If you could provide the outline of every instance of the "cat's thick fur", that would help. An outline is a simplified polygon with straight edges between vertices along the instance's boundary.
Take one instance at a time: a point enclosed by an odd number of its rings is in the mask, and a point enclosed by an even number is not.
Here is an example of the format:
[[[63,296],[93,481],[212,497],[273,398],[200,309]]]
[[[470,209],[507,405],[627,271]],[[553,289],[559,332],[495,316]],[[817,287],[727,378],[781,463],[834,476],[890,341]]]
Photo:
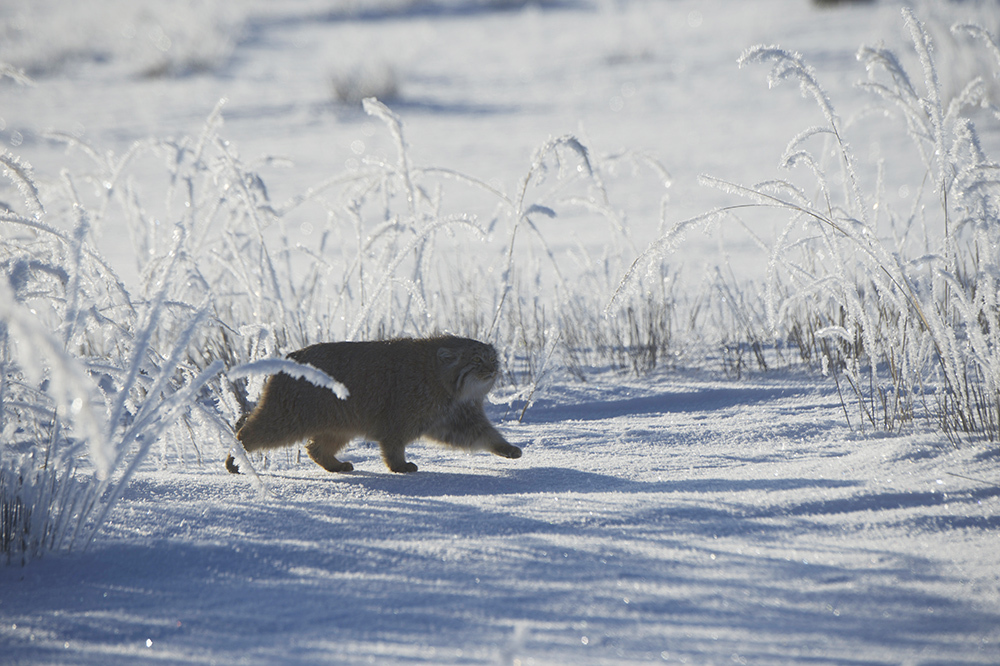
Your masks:
[[[521,449],[508,443],[487,419],[481,404],[498,376],[497,352],[491,345],[467,338],[447,336],[424,339],[400,339],[383,341],[320,343],[288,354],[291,360],[317,367],[346,386],[351,395],[342,401],[329,390],[285,374],[270,376],[257,406],[238,426],[236,435],[247,452],[282,447],[307,439],[306,451],[317,464],[332,472],[352,471],[352,463],[339,460],[336,455],[354,438],[363,437],[379,444],[384,462],[394,472],[416,472],[417,466],[405,460],[405,447],[416,439],[425,439],[468,450],[484,450],[509,458],[521,457]],[[231,455],[225,463],[230,472],[239,472]]]

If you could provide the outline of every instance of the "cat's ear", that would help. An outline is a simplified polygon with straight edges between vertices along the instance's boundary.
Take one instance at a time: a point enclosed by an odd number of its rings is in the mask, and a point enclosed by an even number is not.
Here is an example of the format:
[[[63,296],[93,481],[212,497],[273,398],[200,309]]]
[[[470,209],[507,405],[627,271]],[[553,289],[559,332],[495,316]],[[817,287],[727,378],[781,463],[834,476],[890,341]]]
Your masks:
[[[446,366],[454,366],[460,359],[460,354],[454,350],[447,347],[439,347],[437,354],[438,358],[441,363]]]

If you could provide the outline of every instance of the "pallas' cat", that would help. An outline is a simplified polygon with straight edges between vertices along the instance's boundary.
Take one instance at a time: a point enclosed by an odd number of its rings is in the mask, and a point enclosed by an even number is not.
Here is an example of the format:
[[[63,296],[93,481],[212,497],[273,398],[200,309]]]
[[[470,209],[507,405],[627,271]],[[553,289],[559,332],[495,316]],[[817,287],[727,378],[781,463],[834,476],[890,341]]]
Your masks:
[[[484,450],[508,458],[520,458],[522,449],[510,444],[490,423],[483,410],[483,399],[492,387],[499,371],[495,347],[475,340],[451,336],[422,339],[398,339],[381,341],[320,343],[288,354],[289,359],[318,368],[346,386],[350,396],[341,400],[331,390],[285,374],[273,374],[266,382],[258,405],[238,423],[236,435],[247,452],[283,447],[307,439],[306,449],[311,459],[330,472],[350,472],[354,466],[336,456],[354,438],[364,438],[378,443],[386,466],[394,472],[414,472],[418,467],[405,459],[405,446],[420,438],[467,450]],[[225,464],[233,474],[239,471],[231,454]]]

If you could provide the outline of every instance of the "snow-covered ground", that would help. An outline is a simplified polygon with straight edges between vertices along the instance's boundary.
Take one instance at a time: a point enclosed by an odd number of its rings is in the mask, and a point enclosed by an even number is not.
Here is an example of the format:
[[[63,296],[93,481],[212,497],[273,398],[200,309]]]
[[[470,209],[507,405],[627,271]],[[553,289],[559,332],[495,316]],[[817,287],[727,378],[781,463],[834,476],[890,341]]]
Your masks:
[[[596,369],[583,384],[556,368],[521,421],[518,405],[491,404],[489,413],[525,456],[513,461],[414,445],[409,455],[421,471],[406,476],[388,473],[373,446],[357,443],[344,452],[357,471],[331,476],[291,450],[275,454],[261,473],[266,498],[248,476],[232,477],[216,459],[202,465],[150,455],[91,547],[0,569],[0,660],[4,663],[273,663],[586,664],[590,663],[789,664],[1000,664],[1000,509],[995,446],[971,443],[956,449],[923,420],[894,436],[851,430],[832,382],[796,369],[726,380],[708,360],[696,369],[662,369],[640,379]],[[456,169],[511,192],[527,171],[533,151],[549,137],[575,132],[596,151],[641,150],[658,159],[672,174],[667,219],[676,222],[730,200],[696,182],[702,172],[741,183],[769,179],[786,144],[798,131],[822,121],[815,106],[791,85],[768,92],[763,68],[738,69],[736,59],[750,45],[771,42],[799,52],[813,65],[844,118],[860,109],[858,46],[883,40],[913,67],[896,2],[864,3],[821,10],[805,0],[548,3],[499,10],[490,2],[362,2],[190,3],[62,2],[0,6],[11,40],[2,57],[28,68],[34,87],[2,86],[0,137],[47,182],[84,160],[42,137],[47,128],[77,134],[99,150],[122,153],[139,138],[196,135],[220,98],[226,96],[224,136],[246,161],[273,154],[291,163],[260,166],[277,201],[375,154],[394,158],[392,139],[375,120],[334,101],[334,84],[367,65],[364,80],[399,90],[386,103],[402,117],[414,162]],[[729,260],[742,279],[759,275],[765,262],[740,230],[687,239],[680,258],[693,272]],[[642,248],[662,230],[659,183],[638,178],[622,183],[635,244]],[[128,280],[131,249],[120,230],[102,229],[102,250]],[[864,156],[895,155],[908,149],[905,137],[874,134]],[[563,230],[564,242],[600,247],[606,227]],[[970,6],[926,4],[923,9],[958,21]],[[136,168],[137,185],[155,188],[163,167]],[[762,220],[755,233],[769,241],[781,224]],[[988,145],[998,139],[996,120],[979,127]],[[219,457],[216,443],[202,444],[207,458]]]
[[[565,383],[530,410],[524,422],[504,421],[500,429],[526,452],[515,462],[483,454],[468,456],[417,444],[410,452],[421,471],[405,476],[388,473],[374,448],[356,444],[343,455],[357,466],[353,474],[332,476],[311,463],[279,457],[262,477],[272,497],[261,501],[248,477],[231,478],[219,465],[163,470],[151,464],[131,483],[102,538],[88,551],[1,570],[0,630],[7,663],[124,663],[139,659],[167,663],[406,663],[567,664],[655,662],[701,664],[992,664],[1000,657],[999,491],[994,483],[996,455],[944,448],[935,435],[865,438],[846,429],[837,395],[810,377],[785,376],[730,383],[684,374],[634,381],[607,374],[586,385]]]

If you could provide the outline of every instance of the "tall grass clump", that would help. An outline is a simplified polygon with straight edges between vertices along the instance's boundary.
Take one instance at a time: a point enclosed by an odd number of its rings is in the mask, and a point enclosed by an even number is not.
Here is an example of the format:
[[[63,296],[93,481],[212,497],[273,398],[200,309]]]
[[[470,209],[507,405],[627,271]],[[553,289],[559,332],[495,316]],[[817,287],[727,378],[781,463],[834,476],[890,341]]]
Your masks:
[[[894,52],[882,47],[862,47],[857,54],[868,74],[860,86],[874,96],[874,105],[854,123],[843,123],[815,74],[799,55],[770,45],[751,48],[740,58],[740,65],[771,63],[769,84],[797,81],[804,95],[816,101],[823,122],[794,136],[781,159],[781,167],[805,173],[804,186],[787,177],[745,186],[703,176],[703,183],[743,198],[747,203],[728,206],[677,225],[638,260],[624,283],[652,257],[659,257],[688,225],[732,217],[749,208],[787,217],[770,251],[765,304],[773,339],[796,346],[801,357],[837,380],[849,422],[859,427],[894,430],[925,413],[954,441],[964,437],[1000,438],[1000,306],[997,299],[1000,274],[1000,191],[997,164],[988,158],[968,110],[983,107],[980,117],[997,118],[980,78],[966,83],[957,97],[944,99],[927,32],[909,9],[902,10],[920,66],[920,80],[915,83]],[[923,168],[915,171],[905,155],[901,164],[880,160],[873,166],[861,165],[847,137],[874,117],[888,115],[909,139]],[[885,185],[903,178],[914,202],[905,211],[897,211]],[[976,26],[955,26],[954,31],[978,37],[1000,61],[996,38]]]
[[[315,309],[298,317],[291,313],[306,302],[296,289],[300,285],[275,262],[265,237],[267,223],[274,220],[263,183],[241,165],[214,132],[219,120],[215,113],[202,136],[190,142],[148,140],[137,144],[123,156],[103,154],[71,138],[53,134],[79,148],[95,168],[75,176],[64,170],[61,181],[43,189],[27,164],[9,153],[0,153],[0,169],[19,193],[19,202],[0,211],[0,552],[7,562],[24,562],[45,552],[87,547],[103,524],[127,483],[159,442],[161,462],[203,460],[202,442],[220,442],[211,459],[219,459],[232,442],[232,413],[242,409],[230,387],[275,372],[286,372],[340,392],[343,387],[317,371],[278,359],[259,360],[274,353],[279,334],[288,338],[307,337]],[[129,288],[95,248],[99,229],[120,223],[125,218],[138,252],[140,283]],[[165,226],[143,204],[140,189],[128,170],[144,153],[168,158],[166,214],[177,221]],[[80,183],[96,186],[87,201]],[[213,227],[229,230],[215,238]]]
[[[21,205],[0,212],[0,401],[0,550],[7,561],[25,561],[44,552],[86,546],[151,446],[185,409],[189,409],[209,377],[221,369],[219,363],[201,372],[184,364],[186,348],[209,312],[167,299],[169,273],[151,299],[138,301],[127,291],[113,269],[98,255],[89,241],[91,217],[78,202],[49,214],[30,168],[12,154],[0,154],[0,168],[21,193]],[[73,179],[66,175],[61,186],[65,201],[77,201]],[[69,215],[69,232],[61,231],[48,220]],[[164,329],[172,331],[169,343],[158,333]]]

